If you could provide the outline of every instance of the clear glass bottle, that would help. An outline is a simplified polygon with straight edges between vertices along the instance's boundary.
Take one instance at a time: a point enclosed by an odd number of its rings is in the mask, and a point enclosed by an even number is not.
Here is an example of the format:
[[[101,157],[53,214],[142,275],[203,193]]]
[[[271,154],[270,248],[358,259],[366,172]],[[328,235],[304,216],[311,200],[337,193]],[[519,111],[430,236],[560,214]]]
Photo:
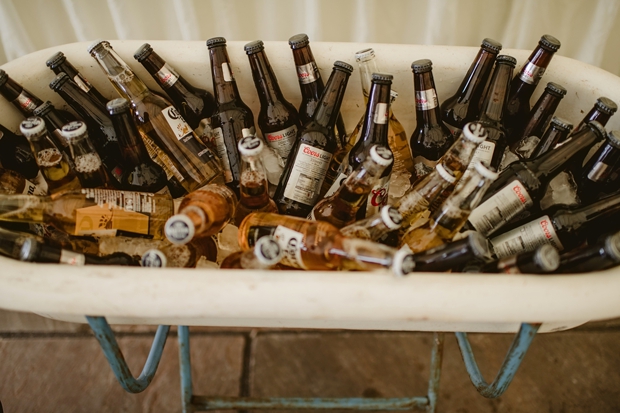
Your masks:
[[[62,127],[61,134],[68,143],[71,156],[74,166],[74,170],[78,177],[83,188],[96,188],[111,187],[110,181],[101,160],[90,139],[88,133],[86,126],[83,121],[74,121],[67,124]]]
[[[0,167],[0,193],[5,194],[18,194],[41,195],[47,195],[47,190],[46,190],[35,183],[27,179],[20,174],[12,170]]]
[[[230,255],[222,261],[220,268],[225,269],[270,269],[275,267],[280,261],[284,255],[284,251],[274,236],[264,236],[257,240],[254,246],[251,250],[237,252]]]
[[[526,274],[542,274],[551,273],[558,269],[560,262],[560,257],[557,249],[550,245],[546,244],[540,246],[533,251],[521,253],[492,262],[481,267],[480,271],[484,273]]]
[[[362,220],[359,220],[340,229],[340,232],[347,237],[364,239],[378,242],[390,233],[399,229],[402,224],[403,218],[398,209],[388,205],[382,207],[378,213]]]

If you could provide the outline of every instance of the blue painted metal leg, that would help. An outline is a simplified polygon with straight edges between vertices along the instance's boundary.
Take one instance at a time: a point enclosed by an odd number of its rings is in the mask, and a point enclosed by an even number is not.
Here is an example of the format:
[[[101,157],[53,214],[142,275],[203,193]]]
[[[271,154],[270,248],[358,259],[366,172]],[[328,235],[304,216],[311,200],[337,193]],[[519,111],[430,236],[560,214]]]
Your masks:
[[[121,385],[127,392],[134,393],[139,393],[146,389],[151,382],[158,367],[163,351],[169,330],[170,326],[159,326],[156,332],[155,337],[144,367],[138,378],[134,378],[125,360],[116,340],[112,330],[104,317],[97,317],[85,316],[98,341],[117,379]]]
[[[428,402],[427,413],[434,413],[436,409],[440,380],[442,366],[444,342],[444,333],[434,333],[430,369],[430,374],[428,392]]]
[[[179,358],[180,365],[181,387],[182,411],[184,413],[191,413],[194,411],[192,407],[192,398],[193,394],[192,385],[191,364],[190,355],[189,328],[186,326],[178,326]]]
[[[461,352],[464,362],[472,382],[480,394],[488,398],[495,398],[501,395],[508,388],[530,345],[541,324],[535,324],[523,323],[512,344],[503,362],[497,375],[492,383],[488,384],[482,376],[477,364],[466,333],[459,332],[455,333]]]

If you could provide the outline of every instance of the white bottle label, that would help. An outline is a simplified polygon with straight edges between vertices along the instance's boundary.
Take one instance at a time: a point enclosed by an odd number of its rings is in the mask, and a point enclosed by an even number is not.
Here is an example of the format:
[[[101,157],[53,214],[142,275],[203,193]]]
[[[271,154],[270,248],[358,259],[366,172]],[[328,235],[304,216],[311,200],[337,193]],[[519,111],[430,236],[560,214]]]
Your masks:
[[[273,148],[285,161],[288,157],[292,147],[295,142],[297,134],[297,126],[293,125],[283,130],[275,132],[266,133],[265,135],[268,145]]]
[[[36,184],[28,180],[25,180],[24,190],[23,190],[22,194],[33,195],[47,195],[47,192]]]
[[[90,84],[84,77],[79,74],[77,74],[73,79],[76,84],[80,87],[80,89],[87,93],[91,90],[92,86]]]
[[[178,73],[173,69],[166,63],[162,67],[156,74],[156,78],[157,78],[161,86],[165,89],[170,87],[175,84],[179,77]]]
[[[323,198],[327,198],[333,195],[344,182],[348,175],[344,174],[345,173],[340,173],[332,185],[328,190]]]
[[[549,244],[561,251],[563,247],[556,233],[549,216],[546,215],[491,239],[490,241],[496,254],[500,259],[521,253],[535,250],[538,247],[545,244]]]
[[[519,76],[520,80],[524,82],[529,84],[536,85],[542,77],[546,69],[544,67],[540,67],[532,63],[528,60],[521,70]]]
[[[369,217],[379,212],[381,207],[387,205],[390,179],[391,175],[387,175],[389,176],[381,178],[373,188],[368,196],[366,210],[366,217]]]
[[[301,144],[300,146],[287,183],[284,192],[284,196],[292,200],[313,206],[316,202],[323,181],[329,166],[332,157],[331,153],[311,146],[306,144]]]
[[[33,111],[37,106],[36,104],[31,98],[27,97],[24,91],[22,91],[19,95],[13,102],[16,102],[22,109],[30,111]]]
[[[178,140],[182,140],[186,137],[193,132],[191,128],[185,121],[179,112],[172,105],[162,110],[162,113],[168,124],[172,130],[175,136]]]
[[[320,78],[320,74],[318,69],[314,61],[304,65],[296,66],[298,78],[300,84],[308,84],[314,82]]]
[[[469,221],[477,231],[486,236],[494,230],[502,226],[518,214],[524,211],[534,204],[526,189],[520,181],[514,180],[483,203],[473,210],[469,217]]]
[[[589,180],[596,182],[602,181],[605,177],[609,175],[610,166],[602,162],[597,162],[590,171],[587,176]]]
[[[228,63],[227,62],[223,62],[221,66],[222,68],[222,72],[224,79],[226,82],[230,82],[234,80],[233,74]]]
[[[479,145],[474,154],[465,172],[458,182],[456,186],[455,191],[459,190],[473,172],[474,166],[477,161],[483,162],[486,166],[490,165],[494,152],[496,146],[495,142],[489,141],[484,141]]]
[[[61,251],[59,263],[64,264],[72,265],[81,266],[85,265],[85,255],[68,250],[62,249]]]
[[[416,108],[423,110],[427,110],[432,109],[438,106],[438,101],[436,91],[435,89],[427,89],[429,90],[417,91],[415,93]]]
[[[213,130],[212,135],[214,140],[218,156],[221,162],[224,174],[225,182],[228,183],[233,181],[233,176],[228,157],[227,150],[224,139],[222,128],[217,128]]]
[[[388,105],[385,103],[377,103],[376,108],[374,114],[374,118],[373,120],[375,124],[386,124],[388,121]]]
[[[284,250],[284,254],[281,263],[285,265],[297,268],[307,269],[303,262],[301,255],[301,248],[303,244],[303,234],[283,226],[277,226],[277,227],[273,235],[278,241],[280,245]]]

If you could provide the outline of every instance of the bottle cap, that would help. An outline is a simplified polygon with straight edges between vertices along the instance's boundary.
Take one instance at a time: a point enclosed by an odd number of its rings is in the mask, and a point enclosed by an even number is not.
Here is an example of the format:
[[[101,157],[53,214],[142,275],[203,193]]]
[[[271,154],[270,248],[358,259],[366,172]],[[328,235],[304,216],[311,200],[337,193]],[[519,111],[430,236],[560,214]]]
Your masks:
[[[306,33],[301,33],[293,36],[289,38],[288,42],[292,50],[307,46],[309,43],[309,39]]]
[[[60,87],[60,86],[64,84],[68,81],[70,80],[70,78],[65,72],[61,72],[50,82],[49,86],[52,90],[57,91]]]
[[[437,163],[435,167],[436,170],[442,178],[446,181],[450,183],[454,183],[456,181],[456,177],[450,172],[440,163]]]
[[[365,62],[371,60],[375,58],[375,54],[374,49],[370,48],[368,48],[356,52],[355,55],[356,62],[360,63],[361,62]]]
[[[149,249],[142,255],[141,260],[141,265],[144,267],[151,267],[162,268],[167,266],[167,258],[163,252],[157,249]]]
[[[349,73],[352,73],[354,69],[353,66],[345,62],[341,61],[335,61],[334,64],[334,69],[336,69],[337,68]]]
[[[541,38],[539,42],[539,45],[545,49],[551,51],[551,52],[555,52],[560,48],[561,44],[559,40],[553,36],[546,34],[541,37]]]
[[[283,250],[275,237],[271,236],[263,236],[257,240],[254,249],[254,254],[259,261],[263,264],[268,265],[274,265],[278,263],[281,259],[283,255]]]
[[[473,230],[467,237],[469,245],[470,245],[473,253],[477,258],[488,259],[491,255],[491,253],[488,240],[481,234]]]
[[[490,180],[494,180],[498,178],[498,173],[494,171],[494,168],[490,167],[487,168],[482,162],[478,161],[476,161],[474,165],[474,169],[481,175],[486,178]]]
[[[545,90],[556,94],[561,96],[565,96],[567,94],[567,90],[561,85],[553,82],[548,82],[546,87]]]
[[[55,68],[59,65],[66,61],[66,57],[65,57],[64,53],[59,51],[52,56],[46,61],[46,65],[51,69]]]
[[[422,60],[417,60],[413,62],[412,61],[411,67],[414,74],[418,74],[427,72],[432,70],[432,61],[428,59],[420,59]]]
[[[613,260],[620,263],[620,232],[614,234],[607,237],[604,242],[604,249]]]
[[[612,100],[606,97],[599,97],[595,103],[595,107],[599,109],[601,111],[609,115],[612,115],[617,111],[618,107],[616,103]]]
[[[488,133],[481,123],[477,122],[468,122],[463,128],[462,132],[464,137],[468,140],[475,143],[481,143],[487,139]]]
[[[92,55],[97,51],[94,49],[98,49],[100,45],[101,46],[107,45],[107,46],[111,47],[110,43],[105,40],[100,39],[96,40],[88,46],[87,51],[87,52]]]
[[[607,133],[607,141],[613,146],[618,149],[620,149],[620,130],[614,130]]]
[[[598,133],[600,138],[603,138],[607,136],[606,130],[605,129],[602,124],[597,121],[591,121],[586,124],[591,127],[590,128]]]
[[[64,138],[68,140],[81,136],[87,132],[87,128],[84,122],[80,121],[72,121],[61,128],[61,133]]]
[[[130,107],[130,103],[127,99],[123,98],[117,98],[107,102],[106,108],[110,115],[113,115],[126,112]]]
[[[3,69],[0,69],[0,86],[4,85],[7,81],[9,76],[8,75]]]
[[[545,244],[539,247],[538,247],[534,254],[533,259],[534,261],[541,270],[545,272],[550,272],[554,271],[559,267],[560,261],[560,257],[558,252],[556,248],[549,244]]]
[[[226,39],[223,37],[213,37],[215,38],[211,38],[206,41],[206,46],[210,49],[217,46],[222,46],[226,45]]]
[[[33,111],[33,115],[36,116],[40,117],[44,116],[48,113],[54,108],[53,104],[49,101],[47,101],[36,107]]]
[[[369,153],[372,160],[378,164],[386,167],[393,163],[393,153],[388,147],[380,145],[373,145],[370,149]]]
[[[264,145],[261,139],[254,135],[248,135],[240,140],[238,144],[238,148],[241,155],[246,156],[254,156],[258,155],[263,151]]]
[[[393,75],[385,73],[373,73],[372,76],[372,81],[376,83],[387,83],[391,84],[393,79]]]
[[[244,47],[244,49],[247,55],[253,54],[258,52],[264,50],[264,44],[262,40],[257,40],[247,43]]]
[[[26,138],[35,137],[39,136],[46,132],[46,127],[45,123],[42,118],[34,116],[28,118],[21,122],[20,127],[21,132]]]
[[[390,90],[390,99],[391,97],[390,103],[393,103],[398,97],[398,93],[394,90]]]
[[[134,54],[134,58],[139,62],[141,62],[145,59],[153,52],[153,48],[147,43],[144,44],[138,48]]]
[[[195,226],[191,219],[186,214],[177,214],[168,219],[165,225],[164,232],[168,240],[172,243],[178,245],[182,245],[188,243],[194,237],[195,231]]]
[[[406,248],[400,248],[394,255],[391,269],[394,275],[398,277],[402,277],[409,274],[414,271],[416,266],[414,257],[412,253]]]
[[[481,47],[488,51],[498,54],[500,52],[502,48],[502,44],[499,42],[493,39],[489,38],[485,38],[482,43]]]
[[[503,63],[508,64],[514,67],[517,63],[517,59],[512,56],[508,55],[500,55],[496,57],[496,63]]]
[[[554,115],[551,121],[551,124],[555,124],[558,129],[567,130],[572,130],[573,128],[573,124],[566,120],[562,118],[555,116]]]
[[[396,229],[400,228],[402,224],[403,218],[401,214],[398,209],[394,207],[389,205],[385,205],[380,209],[380,213],[382,221],[388,228],[392,229]]]

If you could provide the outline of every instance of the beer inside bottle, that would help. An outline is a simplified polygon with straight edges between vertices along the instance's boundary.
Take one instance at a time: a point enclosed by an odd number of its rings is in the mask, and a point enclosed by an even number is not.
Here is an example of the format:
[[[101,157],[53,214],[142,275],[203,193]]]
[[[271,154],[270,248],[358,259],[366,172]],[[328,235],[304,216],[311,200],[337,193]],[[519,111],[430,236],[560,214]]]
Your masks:
[[[69,145],[71,156],[73,160],[75,171],[79,178],[81,183],[84,188],[91,188],[110,187],[111,185],[100,158],[89,138],[86,126],[82,121],[74,121],[63,126],[61,133],[67,141]]]
[[[39,168],[34,157],[27,139],[14,133],[0,124],[0,163],[3,167],[19,173],[28,179],[35,179],[39,173]]]

